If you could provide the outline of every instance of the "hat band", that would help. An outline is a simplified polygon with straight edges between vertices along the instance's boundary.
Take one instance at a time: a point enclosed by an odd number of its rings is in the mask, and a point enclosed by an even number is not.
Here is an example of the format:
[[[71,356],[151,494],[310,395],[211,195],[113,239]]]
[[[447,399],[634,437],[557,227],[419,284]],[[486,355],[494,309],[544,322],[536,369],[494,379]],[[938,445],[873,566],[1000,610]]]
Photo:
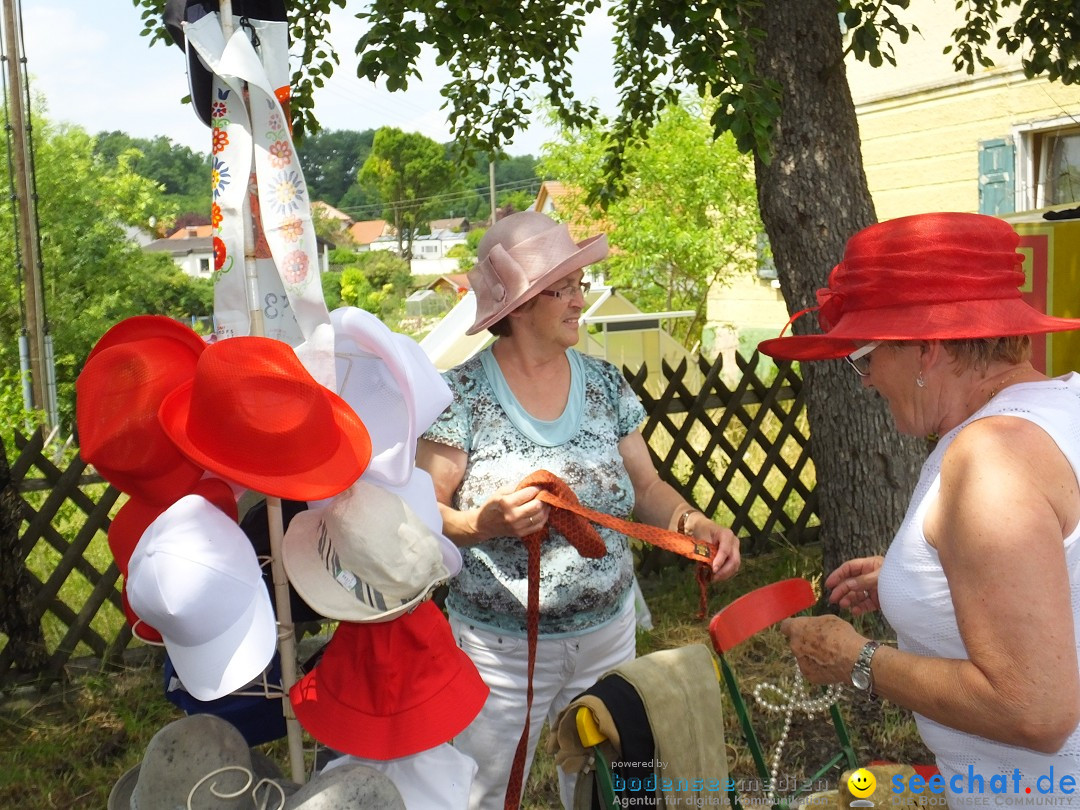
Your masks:
[[[341,588],[350,594],[361,603],[376,611],[381,613],[408,603],[423,594],[411,597],[390,597],[377,587],[361,578],[352,570],[342,565],[339,555],[335,549],[325,521],[320,521],[320,533],[317,548],[328,573]]]

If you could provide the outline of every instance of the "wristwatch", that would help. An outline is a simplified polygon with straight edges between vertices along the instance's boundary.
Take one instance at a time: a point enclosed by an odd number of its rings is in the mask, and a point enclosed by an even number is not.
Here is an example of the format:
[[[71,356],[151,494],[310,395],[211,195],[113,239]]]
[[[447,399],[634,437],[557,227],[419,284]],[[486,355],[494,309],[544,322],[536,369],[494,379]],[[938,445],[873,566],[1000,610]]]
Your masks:
[[[876,697],[873,691],[873,679],[871,667],[872,658],[881,644],[876,641],[868,641],[863,647],[856,660],[850,674],[851,683],[857,689],[865,693],[872,698]]]

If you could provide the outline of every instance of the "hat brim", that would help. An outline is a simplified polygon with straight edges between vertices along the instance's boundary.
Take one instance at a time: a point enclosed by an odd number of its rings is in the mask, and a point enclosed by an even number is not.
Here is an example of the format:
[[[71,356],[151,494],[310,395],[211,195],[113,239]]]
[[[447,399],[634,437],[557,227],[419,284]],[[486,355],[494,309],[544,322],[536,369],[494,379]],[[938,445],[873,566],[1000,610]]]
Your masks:
[[[396,486],[405,483],[414,465],[417,434],[429,425],[420,425],[420,410],[433,421],[451,401],[452,395],[442,378],[415,341],[392,331],[370,313],[353,307],[337,309],[330,314],[335,336],[335,357],[339,394],[353,409],[365,424],[371,437],[372,455],[363,474]],[[376,381],[393,384],[377,386]],[[415,347],[416,353],[410,353],[410,347]]]
[[[426,600],[434,588],[452,576],[446,561],[448,556],[444,544],[451,542],[443,537],[440,541],[442,560],[438,574],[410,600],[381,611],[374,609],[360,601],[337,582],[327,569],[319,549],[320,527],[325,509],[310,509],[295,516],[291,522],[282,542],[282,559],[288,578],[299,595],[317,612],[329,619],[362,623],[391,621],[415,608]],[[441,534],[433,532],[439,540]]]
[[[464,730],[481,711],[489,693],[489,689],[469,657],[449,639],[441,665],[446,672],[453,671],[441,689],[424,700],[389,714],[373,714],[342,702],[323,686],[320,677],[320,668],[325,666],[325,659],[293,686],[290,692],[290,699],[299,722],[315,739],[337,751],[366,759],[387,760],[416,754],[447,742]]]
[[[163,640],[178,676],[189,693],[198,700],[205,702],[214,700],[230,694],[248,683],[265,670],[271,661],[276,650],[277,636],[276,621],[269,595],[260,585],[246,609],[228,629],[211,640],[196,646],[184,646],[162,632]]]
[[[541,291],[554,282],[574,271],[603,260],[609,252],[606,234],[600,234],[577,243],[579,249],[549,270],[530,283],[525,292],[508,301],[491,313],[477,320],[465,333],[470,336],[482,331],[525,303],[539,295]]]
[[[1040,312],[1019,298],[1009,298],[921,305],[917,307],[886,307],[845,312],[831,330],[823,334],[786,336],[763,341],[757,346],[761,352],[776,359],[806,361],[842,358],[855,350],[859,344],[875,340],[890,341],[945,340],[1003,337],[1040,334],[1080,329],[1080,319],[1053,317]]]
[[[327,397],[340,440],[334,453],[308,469],[293,469],[281,474],[258,473],[221,461],[210,451],[198,446],[190,438],[187,431],[195,379],[181,385],[165,397],[158,412],[158,418],[164,430],[185,457],[211,472],[237,484],[270,496],[299,501],[311,501],[333,496],[346,489],[360,477],[371,455],[370,437],[364,424],[350,406],[334,392],[324,389],[323,394]],[[252,452],[273,452],[272,448],[252,448]]]

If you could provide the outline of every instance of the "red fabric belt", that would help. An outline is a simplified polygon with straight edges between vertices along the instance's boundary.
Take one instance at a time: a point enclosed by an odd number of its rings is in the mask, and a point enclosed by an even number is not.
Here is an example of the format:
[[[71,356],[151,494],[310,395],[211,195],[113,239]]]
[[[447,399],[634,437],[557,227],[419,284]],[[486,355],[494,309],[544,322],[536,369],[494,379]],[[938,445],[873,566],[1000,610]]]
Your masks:
[[[591,523],[595,523],[699,562],[698,581],[701,588],[704,615],[705,588],[710,563],[717,550],[716,546],[698,541],[686,535],[649,525],[625,520],[584,507],[570,488],[561,478],[545,470],[537,470],[522,480],[516,488],[536,487],[541,490],[537,498],[550,506],[548,523],[521,539],[528,552],[527,574],[528,580],[526,624],[528,644],[527,704],[524,728],[516,749],[504,803],[505,810],[513,810],[519,807],[524,779],[524,767],[528,745],[539,615],[540,545],[549,535],[548,525],[553,526],[585,557],[598,558],[606,555],[606,545]]]

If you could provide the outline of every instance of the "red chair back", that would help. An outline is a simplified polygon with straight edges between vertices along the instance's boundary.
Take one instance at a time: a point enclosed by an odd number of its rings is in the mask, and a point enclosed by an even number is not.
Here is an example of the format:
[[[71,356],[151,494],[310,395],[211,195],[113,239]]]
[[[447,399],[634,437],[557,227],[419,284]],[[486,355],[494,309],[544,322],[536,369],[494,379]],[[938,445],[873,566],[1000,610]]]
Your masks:
[[[767,585],[741,596],[715,614],[710,623],[709,629],[714,647],[720,653],[726,652],[766,628],[778,622],[812,606],[816,600],[811,584],[803,578],[792,578]]]

